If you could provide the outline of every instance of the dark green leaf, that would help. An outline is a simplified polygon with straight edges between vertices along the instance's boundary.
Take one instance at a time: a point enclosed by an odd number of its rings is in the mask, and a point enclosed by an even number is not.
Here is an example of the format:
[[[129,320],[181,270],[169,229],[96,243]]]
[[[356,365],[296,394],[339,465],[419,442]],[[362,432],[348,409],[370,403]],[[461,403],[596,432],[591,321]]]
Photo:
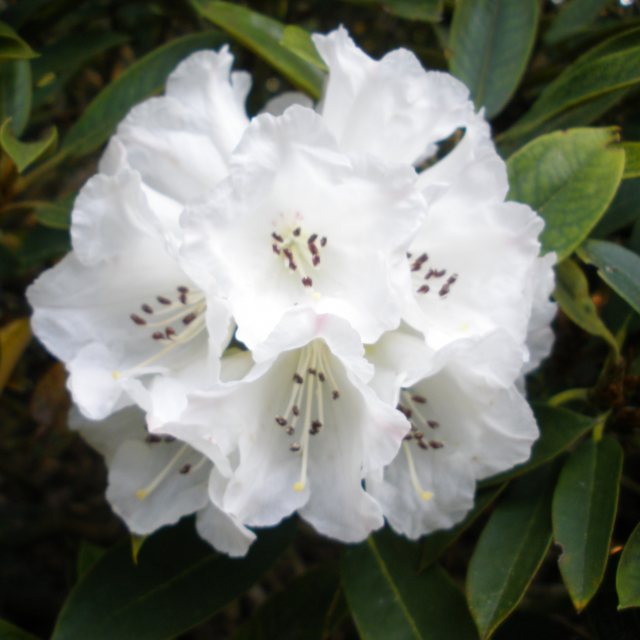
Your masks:
[[[584,330],[593,335],[601,337],[609,343],[613,350],[617,353],[618,347],[615,338],[598,315],[597,309],[590,295],[588,283],[586,276],[578,264],[570,259],[566,259],[556,267],[556,284],[554,296],[563,312],[576,324]]]
[[[610,0],[570,0],[569,2],[565,2],[557,16],[545,36],[545,41],[549,43],[554,43],[572,36],[582,31],[594,21],[597,16],[606,6],[610,4]]]
[[[261,57],[281,73],[296,86],[315,98],[319,98],[324,84],[324,75],[316,66],[281,44],[285,27],[277,21],[239,5],[209,0],[191,0],[194,7],[201,15],[228,33],[242,44]]]
[[[595,129],[583,128],[549,134],[532,141],[509,158],[507,165],[510,185],[509,199],[527,203],[543,217],[546,223],[541,238],[544,252],[555,251],[561,260],[569,255],[584,240],[606,210],[613,198],[620,182],[624,168],[624,152],[617,142],[617,135],[614,129]]]
[[[87,573],[100,559],[106,551],[103,547],[98,546],[85,541],[82,541],[78,554],[76,566],[77,580],[82,579]]]
[[[26,59],[38,56],[25,41],[8,25],[4,22],[0,21],[0,61],[11,59]]]
[[[0,640],[38,640],[37,637],[21,629],[7,621],[0,619]]]
[[[481,485],[493,485],[521,475],[550,461],[568,449],[582,436],[596,426],[597,420],[563,408],[552,407],[546,404],[534,403],[532,407],[540,430],[540,436],[533,446],[531,456],[529,460],[505,472],[483,481]]]
[[[326,616],[339,587],[339,581],[336,571],[325,566],[307,573],[292,582],[281,592],[275,595],[260,608],[248,622],[244,624],[234,636],[232,640],[321,640],[326,637],[324,633]]]
[[[35,211],[36,219],[43,225],[52,228],[65,230],[69,228],[70,224],[72,206],[76,193],[58,202],[44,202],[35,207]]]
[[[640,607],[640,524],[638,524],[627,541],[621,556],[617,570],[616,579],[616,585],[619,601],[619,608],[636,607]]]
[[[73,156],[80,156],[92,152],[108,139],[117,124],[134,105],[162,88],[167,77],[180,61],[196,50],[214,47],[222,44],[221,35],[216,32],[206,32],[178,38],[165,44],[138,60],[115,80],[102,90],[86,109],[81,117],[69,131],[63,142],[61,152]]]
[[[516,607],[522,598],[547,553],[551,540],[550,508],[553,482],[556,476],[548,469],[543,469],[516,482],[496,508],[483,531],[471,558],[467,578],[467,596],[472,613],[482,638],[489,638],[495,630]]]
[[[488,117],[492,117],[501,111],[513,94],[526,68],[534,42],[538,23],[539,5],[538,0],[521,0],[516,3],[510,0],[459,0],[456,4],[451,33],[450,46],[452,53],[450,71],[468,86],[477,107],[485,106]]]
[[[622,182],[609,208],[592,233],[591,236],[603,238],[640,219],[640,179],[630,179]]]
[[[640,142],[628,142],[623,144],[623,146],[625,153],[626,159],[625,163],[624,178],[636,178],[640,177]]]
[[[49,98],[60,91],[63,86],[81,69],[86,66],[88,62],[98,55],[113,47],[120,45],[128,40],[127,36],[110,31],[86,31],[81,33],[72,33],[51,45],[42,49],[41,56],[32,62],[32,72],[35,86],[33,99],[34,107],[42,104]]]
[[[630,305],[636,312],[640,314],[640,256],[621,246],[610,242],[598,240],[589,240],[582,245],[579,252],[580,257],[597,266],[600,277]]]
[[[477,638],[464,598],[443,570],[435,565],[422,574],[418,572],[420,547],[386,530],[369,538],[367,542],[349,549],[345,554],[342,565],[342,580],[348,602],[360,637],[366,640],[422,640],[464,640]]]
[[[0,62],[0,122],[4,122],[8,118],[12,118],[12,128],[16,136],[21,135],[27,125],[31,109],[32,92],[31,85],[31,72],[29,60],[12,60]]]
[[[173,638],[209,618],[218,610],[250,587],[288,546],[293,530],[291,523],[262,532],[245,559],[232,559],[213,552],[207,544],[197,538],[190,520],[175,527],[162,530],[145,543],[136,566],[132,563],[130,543],[128,539],[106,553],[74,588],[64,606],[53,633],[53,640],[112,640],[116,638],[134,638],[138,640],[156,640]]]
[[[342,0],[352,4],[365,5],[381,9],[392,15],[405,19],[414,21],[435,22],[441,21],[444,0]]]
[[[284,26],[282,38],[280,42],[281,45],[309,63],[315,66],[323,72],[328,72],[328,68],[319,54],[312,40],[309,32],[295,25]]]
[[[69,234],[67,230],[37,226],[28,234],[17,252],[17,257],[22,268],[28,269],[36,267],[41,267],[43,263],[49,260],[55,260],[71,250]]]
[[[548,85],[528,112],[513,127],[514,132],[534,127],[569,108],[611,92],[620,90],[640,82],[640,30],[634,30],[631,35],[625,34],[612,38],[612,43],[605,42],[586,54],[569,67]],[[620,50],[621,42],[628,46]],[[628,40],[634,41],[633,46]]]
[[[0,128],[0,146],[9,156],[16,166],[20,174],[30,165],[37,160],[44,154],[56,145],[58,137],[56,127],[50,129],[49,133],[40,140],[35,142],[22,142],[16,138],[11,129],[11,120],[9,117]]]
[[[606,437],[597,443],[593,438],[585,441],[570,457],[563,468],[553,498],[552,512],[554,539],[562,548],[559,564],[562,577],[577,610],[581,611],[595,594],[602,580],[608,557],[610,540],[616,513],[623,454],[620,445],[612,438]]]
[[[473,509],[469,512],[463,521],[450,529],[435,532],[426,536],[422,546],[422,552],[420,562],[420,571],[422,571],[434,563],[442,554],[447,549],[458,539],[467,528],[471,526],[484,511],[494,502],[497,497],[505,488],[506,484],[499,484],[478,491]]]

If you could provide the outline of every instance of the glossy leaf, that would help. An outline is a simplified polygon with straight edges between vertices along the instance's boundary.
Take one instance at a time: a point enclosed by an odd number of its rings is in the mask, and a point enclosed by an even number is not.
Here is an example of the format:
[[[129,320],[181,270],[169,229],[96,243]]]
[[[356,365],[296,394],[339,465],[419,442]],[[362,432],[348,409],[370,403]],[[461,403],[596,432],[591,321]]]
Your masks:
[[[602,216],[613,199],[621,179],[624,168],[624,152],[617,143],[617,133],[611,129],[597,129],[583,128],[549,134],[532,141],[509,158],[507,165],[510,185],[509,199],[527,203],[543,217],[546,225],[541,237],[544,252],[555,251],[561,260],[569,255],[586,237]]]
[[[517,481],[496,507],[482,533],[471,558],[466,583],[468,601],[482,639],[489,638],[495,630],[516,607],[524,595],[548,551],[551,541],[550,508],[553,482],[556,477],[547,468]]]
[[[201,15],[228,33],[234,38],[265,60],[296,86],[315,98],[319,99],[324,81],[324,75],[316,66],[281,44],[284,34],[285,26],[273,19],[239,5],[209,0],[191,0],[194,7]]]
[[[422,571],[433,564],[477,519],[481,515],[489,508],[504,489],[506,484],[498,484],[498,485],[479,490],[475,498],[474,507],[467,515],[462,522],[447,530],[437,531],[426,536],[424,539],[420,561],[420,570]]]
[[[521,475],[538,467],[552,460],[570,447],[582,436],[596,426],[597,420],[563,408],[552,407],[546,404],[534,403],[532,407],[540,430],[540,435],[533,446],[531,455],[529,460],[507,471],[482,481],[480,486],[493,485]]]
[[[283,34],[280,43],[281,45],[309,63],[313,65],[324,72],[328,72],[328,68],[318,52],[312,40],[309,32],[295,25],[284,26]]]
[[[76,565],[76,571],[78,579],[82,579],[88,572],[99,560],[105,554],[106,550],[102,547],[83,541],[78,552],[78,555]]]
[[[366,640],[452,640],[469,640],[477,638],[464,598],[442,569],[435,565],[422,574],[418,572],[420,545],[408,541],[386,530],[370,537],[368,541],[347,550],[342,561],[342,581],[348,603],[360,637]]]
[[[53,640],[111,640],[115,638],[135,638],[139,640],[171,639],[209,618],[218,610],[250,587],[289,545],[293,529],[291,523],[262,532],[246,558],[234,559],[213,552],[210,547],[196,536],[192,522],[188,520],[175,527],[161,530],[145,543],[136,566],[132,563],[130,543],[128,539],[107,552],[74,587],[62,610],[52,636]]]
[[[339,587],[338,575],[334,569],[323,567],[311,571],[294,580],[283,590],[268,600],[233,636],[233,640],[322,640],[325,636],[325,619]]]
[[[63,142],[61,152],[73,156],[81,156],[93,151],[106,141],[118,123],[134,105],[162,88],[167,77],[180,61],[196,50],[219,46],[222,41],[221,34],[214,32],[205,32],[175,39],[160,47],[138,60],[114,81],[104,88],[88,106],[79,120],[72,126]]]
[[[9,60],[0,63],[0,123],[9,118],[12,120],[12,128],[16,136],[20,136],[28,123],[31,109],[32,96],[30,63],[26,60]]]
[[[8,59],[25,59],[32,58],[38,55],[31,48],[9,25],[0,20],[0,61]]]
[[[22,142],[16,138],[11,129],[11,120],[9,117],[0,128],[0,146],[9,156],[15,164],[20,174],[29,166],[56,145],[58,137],[56,128],[52,127],[48,133],[40,140],[35,142]]]
[[[488,117],[492,117],[501,111],[513,94],[526,68],[532,49],[537,29],[539,6],[538,0],[521,0],[515,3],[510,0],[459,0],[456,4],[451,31],[450,46],[452,53],[450,68],[452,73],[468,86],[477,108],[484,106]]]
[[[75,198],[75,193],[73,195],[58,202],[47,202],[39,203],[35,208],[35,213],[37,221],[45,226],[56,229],[68,229],[70,226],[72,205]]]
[[[626,543],[619,562],[616,575],[616,587],[618,595],[620,609],[631,607],[640,607],[640,524],[638,524],[630,536]]]
[[[622,181],[615,197],[604,216],[590,235],[592,237],[598,237],[603,238],[640,219],[640,178],[636,178]]]
[[[22,318],[12,321],[0,328],[0,393],[2,391],[9,380],[14,369],[22,354],[28,345],[31,339],[31,332],[28,318]]]
[[[593,439],[586,440],[569,458],[563,468],[553,497],[552,516],[555,542],[563,549],[558,563],[561,574],[576,609],[581,612],[595,594],[602,580],[607,562],[612,531],[616,513],[623,454],[620,445],[612,438],[606,437],[597,442]]]
[[[556,284],[554,296],[563,312],[576,324],[584,330],[593,335],[601,337],[608,342],[616,353],[618,349],[615,338],[598,315],[597,309],[590,295],[588,283],[586,276],[578,264],[569,258],[556,266]]]
[[[441,20],[444,0],[342,0],[351,4],[368,6],[381,9],[394,16],[412,21],[437,22]]]
[[[640,142],[630,142],[622,144],[625,152],[626,159],[625,163],[624,178],[636,178],[640,177]]]
[[[554,43],[572,36],[582,31],[594,21],[597,16],[606,6],[610,4],[610,0],[570,0],[564,3],[545,36],[545,41],[549,43]]]
[[[25,631],[5,620],[0,619],[0,638],[3,640],[38,640],[37,636],[31,634]]]
[[[632,86],[640,82],[640,30],[635,30],[630,37],[626,34],[611,39],[612,43],[605,42],[584,55],[571,65],[546,87],[532,107],[514,126],[514,130],[534,127],[566,109],[608,93]]]
[[[620,245],[610,242],[598,240],[589,240],[581,246],[579,256],[597,267],[599,276],[630,305],[636,312],[640,314],[640,256]]]

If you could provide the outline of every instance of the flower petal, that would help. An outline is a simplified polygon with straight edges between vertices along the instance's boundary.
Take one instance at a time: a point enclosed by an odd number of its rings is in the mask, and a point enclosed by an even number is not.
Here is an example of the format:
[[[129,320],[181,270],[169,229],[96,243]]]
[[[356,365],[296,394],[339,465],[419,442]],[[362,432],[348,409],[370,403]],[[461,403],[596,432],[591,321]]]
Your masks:
[[[344,28],[340,28],[325,36],[314,34],[313,40],[329,69],[329,76],[319,111],[344,150],[366,152],[389,161],[412,164],[435,152],[435,144],[466,123],[474,111],[466,87],[449,74],[425,71],[412,53],[404,49],[393,50],[378,61],[374,61],[355,45]]]

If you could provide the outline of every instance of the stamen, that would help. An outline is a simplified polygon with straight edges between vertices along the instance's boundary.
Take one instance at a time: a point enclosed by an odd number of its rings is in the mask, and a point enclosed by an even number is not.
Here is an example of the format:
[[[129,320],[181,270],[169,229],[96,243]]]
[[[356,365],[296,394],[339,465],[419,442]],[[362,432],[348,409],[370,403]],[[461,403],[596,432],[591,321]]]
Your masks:
[[[153,312],[153,308],[149,305],[145,303],[146,304],[142,304],[141,307],[144,312],[148,314],[152,314]]]
[[[411,481],[414,488],[419,497],[424,501],[430,501],[433,497],[433,493],[429,491],[424,490],[419,481],[411,451],[407,442],[403,442],[403,447],[407,460]]]
[[[148,324],[147,323],[147,321],[138,315],[134,313],[130,314],[130,318],[136,325],[140,325],[140,326]]]
[[[189,463],[187,463],[180,468],[179,473],[183,475],[187,474],[191,471],[192,465]]]
[[[145,499],[157,489],[158,487],[168,476],[181,457],[188,450],[188,445],[185,444],[180,448],[167,464],[153,480],[145,487],[140,489],[135,492],[136,497],[141,501]]]
[[[158,302],[164,305],[171,305],[172,303],[172,301],[170,299],[163,296],[157,296],[156,298]]]
[[[426,404],[427,401],[425,397],[422,396],[417,394],[413,394],[412,396],[411,394],[411,400],[420,404]]]
[[[303,424],[303,433],[301,446],[302,448],[302,461],[299,481],[295,483],[293,487],[294,491],[299,492],[303,491],[306,485],[309,450],[309,440],[311,428],[311,415],[313,395],[313,390],[314,383],[310,381],[307,384],[307,391],[305,401],[305,414]],[[313,343],[312,350],[311,368],[317,367],[317,347]]]

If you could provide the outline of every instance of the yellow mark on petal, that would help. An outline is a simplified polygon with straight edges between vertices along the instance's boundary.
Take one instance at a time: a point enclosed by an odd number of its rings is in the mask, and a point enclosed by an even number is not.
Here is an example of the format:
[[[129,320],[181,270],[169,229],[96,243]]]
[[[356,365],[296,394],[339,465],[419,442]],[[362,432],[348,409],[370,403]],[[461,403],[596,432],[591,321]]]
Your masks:
[[[313,299],[317,301],[318,300],[320,300],[322,296],[321,295],[319,292],[315,291],[314,291],[312,295]]]
[[[432,492],[423,490],[420,495],[420,498],[424,501],[428,501],[432,499],[434,494]]]
[[[297,481],[299,482],[294,483],[293,488],[295,492],[301,492],[303,491],[305,487],[305,483],[301,481]]]
[[[143,501],[149,494],[149,492],[143,489],[142,489],[135,491],[136,498],[141,501]]]
[[[460,330],[465,332],[469,332],[470,331],[470,327],[469,323],[465,322],[460,325]]]
[[[115,371],[112,371],[112,376],[113,380],[117,380],[116,381],[120,379],[122,374],[121,373],[121,372],[117,370],[113,370]]]

